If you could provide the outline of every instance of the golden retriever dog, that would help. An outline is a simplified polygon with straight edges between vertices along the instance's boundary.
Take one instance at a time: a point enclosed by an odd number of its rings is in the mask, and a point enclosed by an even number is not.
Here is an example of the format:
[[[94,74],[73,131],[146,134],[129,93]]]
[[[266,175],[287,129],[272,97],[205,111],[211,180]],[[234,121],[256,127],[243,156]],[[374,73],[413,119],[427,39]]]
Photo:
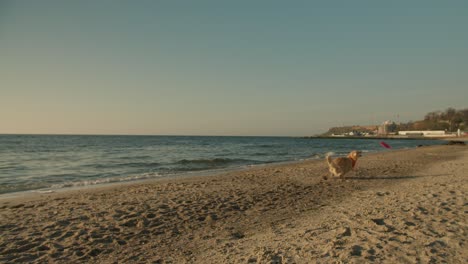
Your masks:
[[[354,150],[349,153],[347,157],[340,157],[333,159],[327,154],[326,158],[331,176],[337,176],[341,178],[339,179],[344,179],[344,175],[351,171],[354,168],[359,157],[361,157],[361,151],[358,151]],[[323,179],[327,179],[326,175]]]

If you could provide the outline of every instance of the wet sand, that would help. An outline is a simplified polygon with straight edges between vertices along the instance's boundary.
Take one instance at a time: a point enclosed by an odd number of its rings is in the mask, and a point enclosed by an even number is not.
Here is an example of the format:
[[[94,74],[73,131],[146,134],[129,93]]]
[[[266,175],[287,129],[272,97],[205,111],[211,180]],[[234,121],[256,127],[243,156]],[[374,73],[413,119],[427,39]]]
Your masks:
[[[349,175],[347,180],[321,180],[327,169],[325,161],[308,161],[296,164],[269,166],[211,176],[128,184],[47,194],[38,194],[30,197],[0,200],[0,263],[41,263],[45,262],[72,263],[329,263],[341,261],[347,263],[468,263],[467,234],[468,148],[464,146],[433,146],[366,155],[358,161],[357,171]]]

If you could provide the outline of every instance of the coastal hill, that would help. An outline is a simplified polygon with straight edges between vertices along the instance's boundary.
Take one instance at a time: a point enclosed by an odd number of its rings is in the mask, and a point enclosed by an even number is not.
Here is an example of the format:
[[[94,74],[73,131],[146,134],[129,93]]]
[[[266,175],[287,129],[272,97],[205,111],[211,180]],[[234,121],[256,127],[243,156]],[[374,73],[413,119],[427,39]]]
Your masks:
[[[448,108],[444,111],[435,111],[427,113],[422,120],[414,121],[410,121],[406,123],[395,123],[387,121],[384,124],[392,126],[391,130],[395,132],[400,131],[423,130],[444,130],[448,132],[455,132],[459,129],[463,131],[468,128],[468,108],[457,110],[453,108]],[[378,134],[379,125],[372,125],[366,126],[355,125],[351,126],[332,127],[325,133],[320,136],[343,135],[351,133],[355,135],[371,135]]]
[[[332,127],[325,133],[321,136],[341,135],[351,133],[351,132],[361,134],[375,134],[378,128],[378,126],[377,125],[365,126],[354,125],[352,126]]]

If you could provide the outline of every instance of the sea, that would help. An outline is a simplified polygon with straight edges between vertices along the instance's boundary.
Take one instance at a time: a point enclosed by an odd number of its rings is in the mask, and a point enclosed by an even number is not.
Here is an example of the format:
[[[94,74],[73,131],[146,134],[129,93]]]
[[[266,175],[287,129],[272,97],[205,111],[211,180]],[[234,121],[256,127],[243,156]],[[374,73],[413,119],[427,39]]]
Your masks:
[[[281,137],[189,136],[117,136],[73,135],[0,135],[0,195],[22,192],[47,192],[67,188],[151,179],[156,179],[195,175],[208,175],[229,170],[241,169],[275,163],[292,162],[313,159],[323,159],[329,151],[335,155],[345,155],[351,150],[357,149],[367,153],[389,151],[380,144],[381,139],[336,139]],[[414,148],[420,145],[431,145],[444,144],[436,140],[413,140],[393,139],[384,141],[394,149]]]

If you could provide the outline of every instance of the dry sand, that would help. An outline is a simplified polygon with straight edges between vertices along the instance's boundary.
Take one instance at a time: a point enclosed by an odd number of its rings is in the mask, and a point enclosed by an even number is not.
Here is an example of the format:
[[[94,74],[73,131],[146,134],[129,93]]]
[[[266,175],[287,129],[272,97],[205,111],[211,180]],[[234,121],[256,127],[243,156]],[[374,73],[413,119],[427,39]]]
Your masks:
[[[367,155],[358,161],[358,171],[346,181],[334,180],[323,181],[321,177],[326,171],[326,163],[322,161],[308,161],[304,163],[256,168],[213,176],[130,184],[89,190],[70,191],[65,193],[43,194],[23,199],[4,199],[0,201],[0,263],[38,262],[77,263],[309,263],[468,263],[467,230],[467,198],[468,148],[464,146],[436,146]]]

